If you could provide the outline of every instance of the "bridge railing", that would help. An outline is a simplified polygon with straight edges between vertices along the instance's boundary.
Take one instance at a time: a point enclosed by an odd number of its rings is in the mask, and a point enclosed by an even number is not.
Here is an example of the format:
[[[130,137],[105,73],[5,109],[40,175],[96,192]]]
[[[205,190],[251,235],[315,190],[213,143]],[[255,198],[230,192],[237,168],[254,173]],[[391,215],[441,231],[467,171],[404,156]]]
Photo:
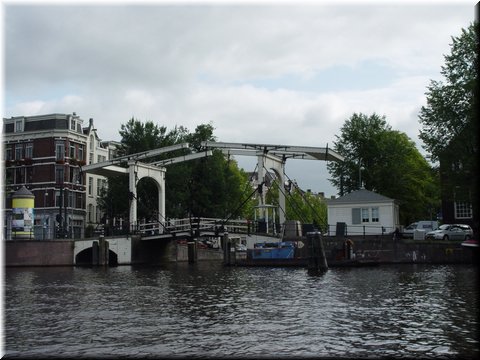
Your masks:
[[[232,219],[225,221],[224,219],[199,217],[194,218],[168,219],[162,223],[161,222],[141,223],[136,226],[135,232],[144,235],[166,234],[185,233],[201,233],[210,232],[220,234],[226,231],[230,233],[242,233],[246,234],[253,233],[269,233],[276,234],[280,232],[280,227],[276,224],[269,224],[268,229],[263,222],[256,222],[244,219]]]

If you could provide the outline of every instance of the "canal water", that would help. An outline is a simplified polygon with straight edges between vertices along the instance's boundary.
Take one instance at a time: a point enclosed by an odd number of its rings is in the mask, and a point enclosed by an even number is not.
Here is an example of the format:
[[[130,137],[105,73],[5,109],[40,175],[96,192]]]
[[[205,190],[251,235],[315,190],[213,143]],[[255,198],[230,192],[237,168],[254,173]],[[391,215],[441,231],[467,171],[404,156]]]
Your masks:
[[[5,273],[4,316],[4,352],[8,358],[86,357],[147,358],[202,357],[206,358],[317,357],[472,358],[479,357],[478,324],[479,301],[477,271],[472,265],[384,265],[366,268],[332,268],[323,275],[310,274],[305,268],[253,268],[225,267],[215,262],[154,267],[77,268],[73,267],[34,268],[6,268]]]

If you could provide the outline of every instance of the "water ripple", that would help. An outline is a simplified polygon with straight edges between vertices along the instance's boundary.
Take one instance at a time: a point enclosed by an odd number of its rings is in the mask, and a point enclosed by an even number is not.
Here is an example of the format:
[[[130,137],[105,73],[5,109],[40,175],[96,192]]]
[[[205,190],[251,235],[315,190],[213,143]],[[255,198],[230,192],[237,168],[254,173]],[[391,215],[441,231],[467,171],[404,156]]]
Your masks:
[[[423,358],[474,357],[479,355],[477,334],[479,306],[475,268],[460,266],[429,266],[407,265],[352,269],[331,269],[321,277],[312,277],[303,269],[261,268],[225,268],[218,264],[199,263],[194,265],[178,264],[165,268],[120,267],[107,269],[85,268],[7,269],[5,299],[5,349],[8,357],[118,357],[139,358],[164,356],[173,357],[258,357],[274,355],[278,357],[419,357]]]

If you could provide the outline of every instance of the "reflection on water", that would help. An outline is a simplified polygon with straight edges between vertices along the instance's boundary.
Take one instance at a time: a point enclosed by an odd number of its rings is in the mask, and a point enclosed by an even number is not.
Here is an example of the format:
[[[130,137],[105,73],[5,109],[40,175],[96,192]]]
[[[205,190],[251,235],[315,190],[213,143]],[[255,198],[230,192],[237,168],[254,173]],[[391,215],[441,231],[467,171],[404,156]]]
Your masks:
[[[130,357],[192,356],[215,357],[307,356],[324,357],[474,357],[479,356],[477,271],[473,266],[392,265],[368,268],[331,269],[322,276],[310,276],[305,269],[277,268],[249,268],[225,267],[216,263],[198,263],[193,265],[177,264],[163,268],[147,267],[83,268],[6,268],[4,312],[5,351],[9,357],[44,357],[48,356],[79,357],[119,356]]]

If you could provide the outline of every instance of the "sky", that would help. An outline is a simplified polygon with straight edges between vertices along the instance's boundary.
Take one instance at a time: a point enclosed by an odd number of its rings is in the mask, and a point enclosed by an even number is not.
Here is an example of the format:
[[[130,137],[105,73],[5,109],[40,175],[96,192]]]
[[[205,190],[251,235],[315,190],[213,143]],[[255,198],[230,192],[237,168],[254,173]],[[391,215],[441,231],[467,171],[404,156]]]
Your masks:
[[[119,127],[133,117],[141,121],[151,121],[170,130],[182,125],[193,132],[199,124],[212,124],[217,141],[301,146],[332,147],[344,122],[355,113],[384,115],[392,128],[406,133],[423,155],[427,156],[418,137],[420,126],[418,119],[419,109],[427,103],[425,93],[431,80],[441,80],[441,67],[444,63],[444,55],[449,54],[452,36],[458,36],[474,19],[474,2],[458,0],[433,2],[389,1],[319,1],[315,2],[269,1],[203,2],[199,1],[167,2],[81,2],[3,1],[3,117],[75,112],[86,122],[92,117],[101,140],[120,140]],[[323,193],[328,197],[338,193],[328,180],[329,176],[325,161],[288,159],[285,173],[303,189]],[[247,171],[255,171],[255,157],[237,157],[238,164]]]

